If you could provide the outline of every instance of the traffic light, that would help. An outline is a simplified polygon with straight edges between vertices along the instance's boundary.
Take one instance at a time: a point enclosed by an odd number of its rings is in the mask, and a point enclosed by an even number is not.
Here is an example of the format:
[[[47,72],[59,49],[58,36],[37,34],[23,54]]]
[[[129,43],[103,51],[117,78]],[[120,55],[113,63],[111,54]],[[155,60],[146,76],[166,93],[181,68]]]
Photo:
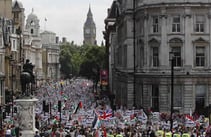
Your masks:
[[[61,101],[59,99],[58,104],[58,112],[61,112]]]

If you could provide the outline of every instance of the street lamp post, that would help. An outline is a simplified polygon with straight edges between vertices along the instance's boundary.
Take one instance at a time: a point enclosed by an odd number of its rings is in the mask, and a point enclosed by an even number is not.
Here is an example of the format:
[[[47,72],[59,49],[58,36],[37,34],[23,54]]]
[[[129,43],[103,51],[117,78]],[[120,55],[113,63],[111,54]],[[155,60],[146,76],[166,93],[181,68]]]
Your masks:
[[[171,127],[170,128],[172,132],[173,126],[173,110],[174,104],[173,106],[174,102],[174,52],[170,52],[169,54],[169,58],[171,63],[171,111],[170,118],[171,126],[170,124]]]
[[[133,55],[134,53],[133,58],[134,58],[133,62],[134,60],[133,64],[134,62],[133,66],[134,64],[133,69],[134,69],[133,72],[134,72],[133,77],[134,78],[133,85],[134,86],[133,89],[134,87],[133,92],[134,96],[133,94],[134,98],[133,96],[133,107],[137,108],[136,107],[136,73],[135,75],[136,71],[136,15],[135,10],[136,4],[136,0],[133,0]]]

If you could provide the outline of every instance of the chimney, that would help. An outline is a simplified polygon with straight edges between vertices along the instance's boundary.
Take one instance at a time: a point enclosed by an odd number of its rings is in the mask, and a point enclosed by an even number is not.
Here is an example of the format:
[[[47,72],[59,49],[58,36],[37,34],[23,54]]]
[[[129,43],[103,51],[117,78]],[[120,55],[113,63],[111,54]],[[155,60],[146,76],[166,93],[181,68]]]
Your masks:
[[[57,35],[56,40],[56,44],[60,43],[59,42],[59,37]]]
[[[62,39],[62,43],[66,43],[66,37],[63,37]]]

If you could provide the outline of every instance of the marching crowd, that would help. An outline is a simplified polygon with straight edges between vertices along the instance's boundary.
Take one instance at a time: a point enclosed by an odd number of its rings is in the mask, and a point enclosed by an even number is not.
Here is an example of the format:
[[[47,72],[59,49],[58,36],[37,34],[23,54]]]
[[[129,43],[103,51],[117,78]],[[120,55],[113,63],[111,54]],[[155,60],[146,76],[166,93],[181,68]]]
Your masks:
[[[180,116],[173,126],[173,136],[170,130],[170,122],[165,118],[166,116],[160,113],[146,113],[143,109],[135,110],[130,110],[121,107],[115,110],[115,111],[110,108],[108,97],[99,97],[99,93],[93,90],[93,83],[89,80],[81,78],[77,78],[71,80],[47,83],[43,84],[35,94],[35,98],[40,98],[36,105],[35,114],[36,112],[35,123],[36,130],[34,137],[211,137],[209,122],[205,117],[201,116],[196,120],[191,119],[187,122],[186,115]],[[15,123],[15,115],[13,121],[9,120],[3,121],[3,128],[1,136],[10,137],[21,137],[21,129],[18,128],[18,123]],[[61,103],[59,107],[58,100]]]

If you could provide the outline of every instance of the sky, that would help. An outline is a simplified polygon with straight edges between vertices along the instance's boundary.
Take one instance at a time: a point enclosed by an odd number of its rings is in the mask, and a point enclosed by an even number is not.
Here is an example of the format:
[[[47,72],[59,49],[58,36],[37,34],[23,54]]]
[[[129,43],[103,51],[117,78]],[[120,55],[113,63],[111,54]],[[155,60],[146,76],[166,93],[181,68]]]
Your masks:
[[[96,25],[96,29],[97,37],[96,35],[97,43],[99,46],[103,40],[103,36],[102,31],[104,31],[104,20],[107,16],[107,9],[110,8],[113,0],[19,0],[23,5],[25,9],[25,14],[26,18],[32,11],[32,9],[39,19],[40,21],[40,30],[46,30],[55,32],[60,39],[61,41],[62,37],[66,37],[68,42],[74,41],[75,44],[82,45],[83,43],[83,27],[86,20],[87,14],[89,9],[89,5],[91,6],[91,10],[93,14],[93,18]],[[44,21],[46,17],[47,21]]]

